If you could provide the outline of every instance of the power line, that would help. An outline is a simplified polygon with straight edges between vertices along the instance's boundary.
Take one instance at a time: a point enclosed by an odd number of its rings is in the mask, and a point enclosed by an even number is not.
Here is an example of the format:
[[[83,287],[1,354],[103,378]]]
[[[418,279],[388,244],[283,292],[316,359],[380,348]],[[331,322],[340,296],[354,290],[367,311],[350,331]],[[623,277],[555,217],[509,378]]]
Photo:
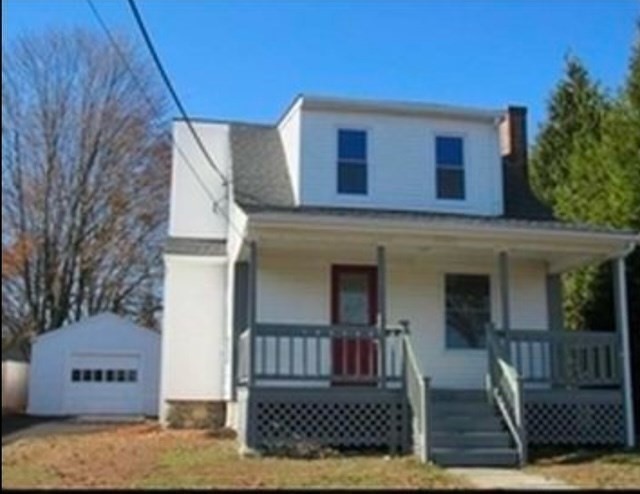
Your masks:
[[[117,41],[112,34],[109,28],[92,0],[86,0],[98,23],[101,27],[118,55],[125,66],[132,76],[142,95],[150,106],[157,109],[156,105],[147,94],[144,85],[138,77],[136,71],[132,69],[126,57],[121,50]],[[224,195],[214,201],[213,194],[193,165],[186,154],[179,145],[176,140],[173,144],[199,184],[213,203],[214,211],[221,201],[226,198]],[[244,197],[260,205],[266,205],[261,199],[252,194],[238,190],[234,193],[239,197]],[[198,142],[200,137],[196,135]],[[205,150],[204,155],[208,156]],[[189,129],[193,132],[193,128]]]
[[[222,180],[222,184],[225,188],[228,184],[228,179],[217,166],[206,149],[190,120],[187,113],[178,96],[163,66],[155,49],[149,34],[147,31],[141,16],[138,10],[134,0],[128,0],[128,3],[147,46],[158,69],[174,101],[186,123],[198,146],[209,163]]]
[[[157,111],[159,110],[158,106],[149,96],[143,83],[138,77],[136,72],[131,66],[116,40],[109,29],[94,3],[93,0],[86,0],[96,20],[101,27],[122,63],[129,72],[134,82],[140,91],[141,94],[149,106]],[[221,198],[216,200],[212,191],[206,184],[201,176],[177,142],[172,143],[194,176],[194,177],[207,196],[213,203],[213,207],[216,208],[218,203],[223,199]]]
[[[137,24],[142,34],[146,44],[163,79],[172,96],[175,103],[187,124],[190,131],[203,154],[209,163],[221,178],[223,187],[226,189],[225,194],[213,203],[214,210],[220,213],[226,220],[230,228],[235,231],[243,243],[247,242],[244,233],[235,225],[230,216],[223,208],[218,208],[218,203],[228,196],[229,191],[228,189],[229,181],[217,166],[204,146],[200,138],[192,124],[187,113],[170,81],[168,75],[164,69],[145,26],[141,16],[135,4],[134,0],[128,0],[129,5],[134,15]]]

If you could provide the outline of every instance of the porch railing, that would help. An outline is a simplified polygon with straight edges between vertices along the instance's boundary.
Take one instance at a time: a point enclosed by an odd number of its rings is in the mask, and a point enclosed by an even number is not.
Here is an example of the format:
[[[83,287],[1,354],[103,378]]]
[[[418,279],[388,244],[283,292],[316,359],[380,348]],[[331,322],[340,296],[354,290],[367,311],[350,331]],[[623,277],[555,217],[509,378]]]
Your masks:
[[[239,337],[238,358],[238,384],[260,381],[294,381],[341,384],[368,384],[385,386],[388,382],[401,384],[404,359],[401,328],[387,328],[383,332],[376,326],[332,326],[293,324],[257,324],[254,328],[245,330]]]
[[[524,407],[524,385],[533,388],[541,386],[545,389],[557,388],[568,389],[618,387],[622,384],[619,354],[620,348],[616,333],[530,330],[515,329],[507,330],[496,330],[490,324],[487,329],[488,387],[490,399],[496,403],[512,435],[518,449],[522,463],[526,462],[527,446]]]
[[[494,333],[505,349],[508,359],[526,384],[533,383],[569,388],[621,386],[620,348],[617,334],[605,332],[569,331],[550,331],[514,329],[508,331],[498,330]]]
[[[520,463],[523,466],[527,460],[527,445],[524,406],[524,398],[522,380],[517,370],[510,362],[507,349],[499,339],[493,328],[489,325],[486,338],[487,346],[488,368],[488,389],[490,400],[496,404],[508,428],[516,446]]]

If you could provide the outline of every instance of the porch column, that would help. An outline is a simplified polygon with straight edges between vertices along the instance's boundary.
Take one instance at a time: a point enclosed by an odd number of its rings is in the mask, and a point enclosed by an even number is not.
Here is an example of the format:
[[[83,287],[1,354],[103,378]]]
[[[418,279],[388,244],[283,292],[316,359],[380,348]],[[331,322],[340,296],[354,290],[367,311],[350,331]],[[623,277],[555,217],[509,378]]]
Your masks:
[[[562,291],[561,274],[547,274],[546,279],[547,302],[548,312],[548,326],[549,330],[560,330],[564,329],[564,320],[562,302]]]
[[[378,315],[377,322],[380,334],[380,383],[382,388],[386,387],[386,251],[384,245],[379,245],[376,250],[377,266],[377,295]]]
[[[248,385],[251,386],[254,380],[255,370],[256,327],[257,313],[257,245],[255,241],[249,242],[249,258],[247,292],[247,321],[250,332],[249,335],[249,348],[247,357],[249,360],[249,366]]]
[[[509,278],[509,265],[508,252],[503,250],[499,252],[498,259],[498,269],[501,305],[502,325],[502,330],[508,330],[511,328],[510,313],[510,301]]]
[[[549,331],[560,331],[564,330],[564,319],[562,299],[562,284],[561,275],[559,274],[546,274],[547,323]],[[555,344],[550,344],[549,349],[549,371],[551,382],[551,387],[556,388],[561,387],[562,371],[561,365],[563,358],[559,345]]]
[[[626,284],[625,257],[618,257],[612,261],[613,265],[614,296],[616,328],[620,339],[621,347],[623,371],[623,381],[624,401],[626,424],[626,439],[628,447],[635,447],[635,426],[634,421],[631,373],[629,328],[627,294]]]

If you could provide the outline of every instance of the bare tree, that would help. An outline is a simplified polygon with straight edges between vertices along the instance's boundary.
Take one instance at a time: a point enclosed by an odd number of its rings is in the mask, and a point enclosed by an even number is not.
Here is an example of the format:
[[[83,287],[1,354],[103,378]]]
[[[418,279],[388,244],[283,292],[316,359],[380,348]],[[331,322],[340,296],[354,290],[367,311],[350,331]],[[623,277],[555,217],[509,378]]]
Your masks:
[[[127,39],[119,36],[120,54],[105,39],[86,30],[48,32],[40,35],[20,38],[3,47],[2,60],[2,312],[3,342],[47,331],[90,314],[106,310],[135,315],[142,311],[146,321],[150,310],[158,307],[161,272],[161,244],[165,230],[168,196],[170,145],[165,99],[152,71]]]

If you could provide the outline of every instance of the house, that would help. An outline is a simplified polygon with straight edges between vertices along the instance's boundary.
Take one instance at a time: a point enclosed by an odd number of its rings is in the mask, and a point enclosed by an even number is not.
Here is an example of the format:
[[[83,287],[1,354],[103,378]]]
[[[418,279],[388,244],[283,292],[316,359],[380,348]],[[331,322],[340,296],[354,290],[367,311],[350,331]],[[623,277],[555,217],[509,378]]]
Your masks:
[[[31,415],[48,416],[123,414],[158,416],[158,407],[160,336],[158,332],[137,325],[128,320],[110,312],[105,312],[39,335],[32,344],[27,413]]]
[[[639,233],[557,222],[531,192],[527,176],[526,108],[490,110],[417,103],[357,100],[299,95],[274,125],[202,120],[192,123],[218,170],[213,169],[184,121],[175,121],[170,223],[165,255],[166,272],[161,375],[160,419],[165,423],[173,410],[207,416],[209,423],[226,423],[238,429],[241,442],[250,449],[301,438],[337,447],[382,448],[415,454],[441,464],[524,464],[529,444],[634,444],[624,258],[640,240]],[[570,332],[563,329],[559,275],[593,261],[614,264],[617,327],[601,332]]]

